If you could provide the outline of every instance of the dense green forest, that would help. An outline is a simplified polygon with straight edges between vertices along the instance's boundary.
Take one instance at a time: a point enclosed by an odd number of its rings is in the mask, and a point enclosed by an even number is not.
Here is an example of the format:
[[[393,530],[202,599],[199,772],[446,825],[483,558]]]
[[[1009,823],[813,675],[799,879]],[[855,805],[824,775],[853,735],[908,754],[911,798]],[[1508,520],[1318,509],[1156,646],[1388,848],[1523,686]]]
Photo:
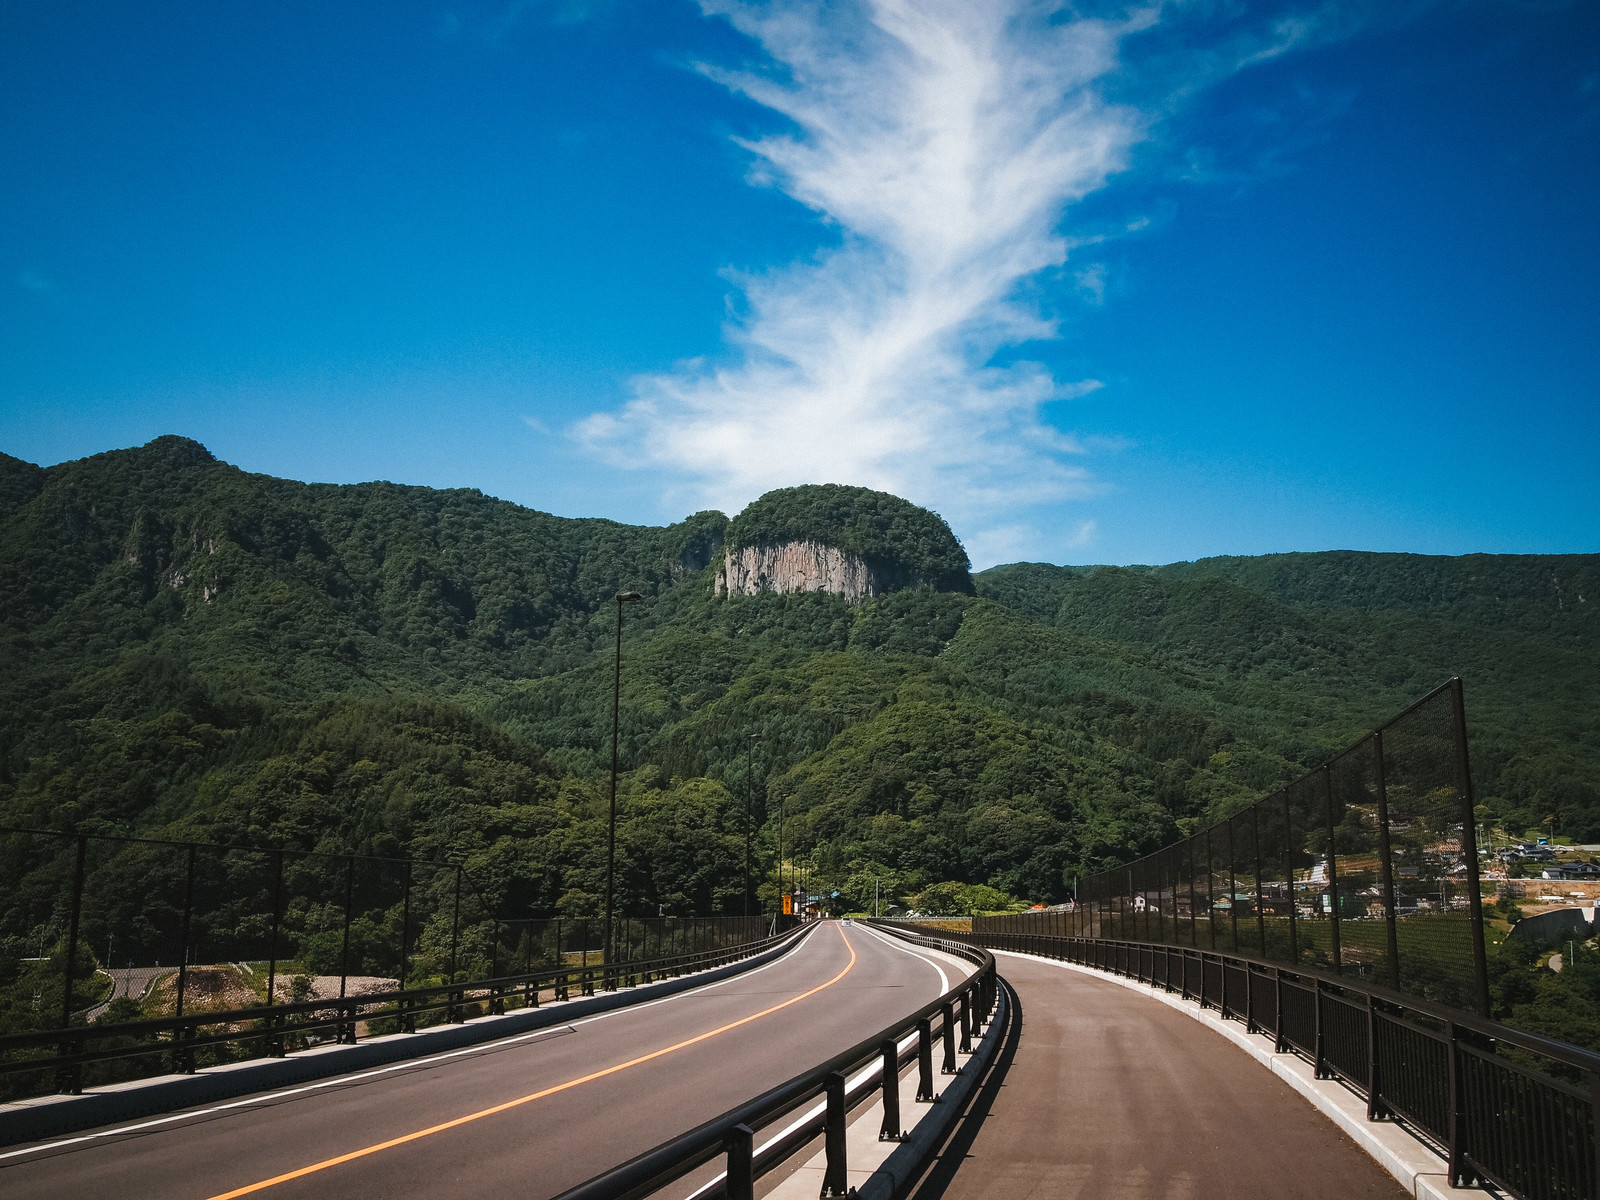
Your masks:
[[[644,595],[622,612],[622,907],[638,914],[738,911],[748,812],[760,879],[771,880],[779,844],[847,905],[958,883],[1043,903],[1067,897],[1077,875],[1143,853],[1284,783],[1455,673],[1465,677],[1478,799],[1503,826],[1600,840],[1600,556],[1470,556],[1310,553],[1127,568],[1014,564],[969,576],[959,544],[936,515],[865,488],[797,488],[765,496],[733,519],[708,511],[662,529],[546,515],[478,494],[384,484],[311,485],[242,473],[184,438],[44,468],[0,455],[0,825],[462,861],[498,904],[520,916],[590,915],[601,897],[617,591]],[[824,593],[715,598],[712,581],[724,547],[807,536],[895,566],[907,586],[856,605]],[[0,939],[29,937],[0,907]]]

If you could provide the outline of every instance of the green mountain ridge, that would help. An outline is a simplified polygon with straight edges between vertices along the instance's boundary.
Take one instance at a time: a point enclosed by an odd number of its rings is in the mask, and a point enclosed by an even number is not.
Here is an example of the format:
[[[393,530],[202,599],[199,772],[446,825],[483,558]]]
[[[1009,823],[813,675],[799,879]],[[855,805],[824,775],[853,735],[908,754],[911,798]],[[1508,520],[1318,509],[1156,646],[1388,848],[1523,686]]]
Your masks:
[[[1346,552],[1213,559],[1151,567],[1002,566],[970,576],[959,543],[937,516],[884,493],[829,486],[773,492],[733,518],[707,511],[662,528],[550,516],[468,490],[299,483],[238,471],[186,438],[169,438],[48,468],[0,457],[0,824],[459,859],[525,915],[592,912],[601,887],[617,591],[644,595],[625,611],[621,739],[626,911],[731,911],[739,906],[747,803],[767,879],[779,838],[844,892],[876,877],[895,895],[951,879],[1046,902],[1067,896],[1074,876],[1146,851],[1285,782],[1453,674],[1465,677],[1479,798],[1510,829],[1552,821],[1559,833],[1600,839],[1600,555],[1434,557]],[[828,594],[713,596],[721,549],[800,536],[896,565],[910,586],[854,605]]]

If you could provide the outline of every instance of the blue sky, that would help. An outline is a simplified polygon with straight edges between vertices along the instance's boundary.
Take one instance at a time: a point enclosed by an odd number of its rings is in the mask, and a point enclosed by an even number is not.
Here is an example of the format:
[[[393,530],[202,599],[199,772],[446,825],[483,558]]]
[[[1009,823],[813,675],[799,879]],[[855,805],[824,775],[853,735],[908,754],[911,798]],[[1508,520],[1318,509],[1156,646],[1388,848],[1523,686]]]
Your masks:
[[[769,487],[846,482],[890,489],[947,516],[979,567],[1012,560],[1126,563],[1335,548],[1443,553],[1600,552],[1600,303],[1600,5],[1590,0],[1206,0],[1140,5],[1025,0],[500,0],[475,3],[53,3],[0,9],[0,451],[44,465],[180,433],[244,469],[310,481],[466,486],[544,511],[660,525],[709,506],[733,513]]]

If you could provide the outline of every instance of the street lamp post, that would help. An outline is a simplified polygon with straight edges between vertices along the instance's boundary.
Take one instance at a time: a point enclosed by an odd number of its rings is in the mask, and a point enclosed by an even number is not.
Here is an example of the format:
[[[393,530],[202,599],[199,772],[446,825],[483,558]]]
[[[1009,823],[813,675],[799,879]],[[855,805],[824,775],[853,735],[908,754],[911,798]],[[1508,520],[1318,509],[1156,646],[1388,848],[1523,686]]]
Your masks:
[[[609,969],[613,962],[613,935],[616,804],[619,752],[620,671],[622,636],[622,605],[642,600],[641,594],[636,592],[620,592],[615,597],[617,606],[614,669],[613,717],[606,880],[604,952],[604,963]]]
[[[751,873],[752,823],[754,789],[753,758],[754,745],[759,739],[759,734],[749,734],[747,757],[747,781],[745,813],[744,913],[747,917],[751,915],[752,902]]]

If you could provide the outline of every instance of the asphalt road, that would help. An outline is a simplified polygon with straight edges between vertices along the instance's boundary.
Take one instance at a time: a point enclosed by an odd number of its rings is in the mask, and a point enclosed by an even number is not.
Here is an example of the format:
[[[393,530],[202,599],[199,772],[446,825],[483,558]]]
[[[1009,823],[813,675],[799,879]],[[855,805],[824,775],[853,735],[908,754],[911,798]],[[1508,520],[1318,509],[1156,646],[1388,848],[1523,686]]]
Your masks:
[[[1405,1200],[1409,1193],[1328,1119],[1242,1050],[1181,1012],[1114,983],[1008,954],[996,954],[999,973],[1013,988],[1018,1003],[1000,1053],[960,1126],[912,1197],[919,1200],[1203,1200]]]
[[[811,1067],[935,998],[944,989],[939,968],[901,944],[862,928],[828,924],[816,929],[796,951],[773,963],[703,989],[481,1047],[106,1130],[0,1152],[0,1194],[11,1200],[56,1197],[180,1200],[260,1195],[276,1200],[493,1194],[533,1198],[552,1196]]]
[[[108,1009],[111,1000],[120,997],[142,997],[162,975],[173,973],[174,968],[146,967],[112,968],[105,971],[112,979],[113,989],[105,1001],[90,1008],[84,1015],[85,1022],[91,1022]]]

